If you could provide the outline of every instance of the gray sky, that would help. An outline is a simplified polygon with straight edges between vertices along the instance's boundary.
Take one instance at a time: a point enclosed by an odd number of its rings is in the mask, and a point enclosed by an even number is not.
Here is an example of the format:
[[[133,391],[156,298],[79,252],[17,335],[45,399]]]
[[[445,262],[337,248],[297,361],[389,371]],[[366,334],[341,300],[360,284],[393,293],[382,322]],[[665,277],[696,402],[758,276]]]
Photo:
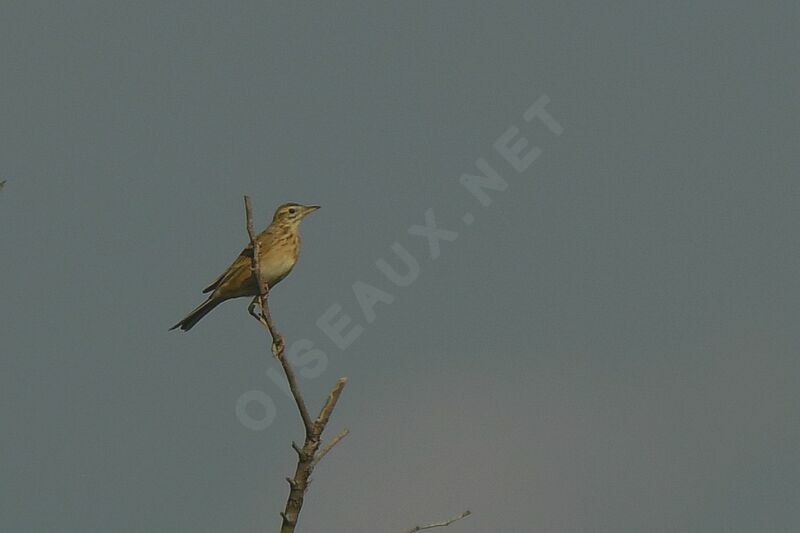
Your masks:
[[[798,10],[797,3],[683,2],[389,3],[320,5],[247,1],[154,2],[5,0],[0,25],[0,177],[9,181],[0,193],[1,359],[0,531],[36,532],[257,532],[277,530],[294,461],[288,442],[301,438],[298,414],[268,373],[277,368],[243,301],[225,303],[187,335],[166,330],[202,299],[200,290],[230,263],[245,241],[242,194],[252,195],[260,227],[284,200],[323,205],[303,223],[304,250],[298,265],[271,297],[274,316],[289,342],[305,339],[324,354],[298,369],[307,399],[316,410],[338,376],[351,378],[330,425],[331,433],[348,426],[353,432],[317,469],[301,520],[301,531],[392,532],[471,509],[475,515],[450,527],[451,532],[786,532],[800,530],[800,486],[798,220],[800,141]],[[474,173],[483,157],[508,185],[484,208],[459,179]],[[542,153],[519,173],[492,145],[512,126]],[[237,400],[248,391],[258,391],[276,407],[265,431],[248,430],[236,414]],[[316,322],[334,304],[364,331],[346,350],[339,349]],[[419,262],[419,276],[407,287],[395,287],[374,265],[380,257],[402,270],[390,247],[397,241]],[[407,233],[430,208],[439,226],[459,233],[432,260],[426,238]],[[352,290],[358,281],[386,291],[369,324]],[[537,117],[527,123],[522,113],[541,96],[564,132],[556,136]],[[247,416],[264,417],[258,405],[248,405]]]

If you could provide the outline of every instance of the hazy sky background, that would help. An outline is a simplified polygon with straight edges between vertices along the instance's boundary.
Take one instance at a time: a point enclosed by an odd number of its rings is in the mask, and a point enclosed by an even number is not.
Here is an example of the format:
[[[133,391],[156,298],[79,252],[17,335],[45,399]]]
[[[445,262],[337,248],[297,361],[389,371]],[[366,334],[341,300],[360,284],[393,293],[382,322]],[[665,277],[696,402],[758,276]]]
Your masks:
[[[797,2],[617,2],[450,2],[346,4],[184,1],[158,2],[4,0],[0,22],[0,180],[0,280],[0,416],[0,530],[10,532],[276,532],[295,459],[288,442],[302,439],[297,412],[266,372],[275,367],[260,327],[246,315],[246,301],[228,302],[186,335],[166,329],[202,300],[201,289],[229,264],[245,242],[242,195],[251,194],[262,228],[278,203],[293,201],[323,205],[303,225],[304,250],[296,270],[273,292],[272,311],[288,341],[307,338],[326,354],[327,368],[301,384],[314,411],[339,375],[351,378],[328,429],[353,432],[317,469],[298,531],[393,532],[470,509],[475,513],[448,532],[792,532],[800,530],[800,378],[799,345],[800,56]],[[397,240],[420,261],[420,277],[408,288],[393,287],[374,266]],[[509,183],[485,209],[458,182],[483,156]],[[235,415],[236,399],[249,390],[261,390],[275,402],[277,417],[266,431],[247,430]],[[314,323],[334,303],[366,329],[347,351],[340,351]],[[519,175],[491,148],[512,124],[543,154]],[[439,225],[461,233],[432,261],[425,239],[407,233],[433,207]],[[351,290],[355,281],[369,282],[396,297],[367,325]],[[544,93],[565,133],[556,137],[540,123],[522,121],[522,112]],[[469,228],[460,219],[467,211],[476,217]]]

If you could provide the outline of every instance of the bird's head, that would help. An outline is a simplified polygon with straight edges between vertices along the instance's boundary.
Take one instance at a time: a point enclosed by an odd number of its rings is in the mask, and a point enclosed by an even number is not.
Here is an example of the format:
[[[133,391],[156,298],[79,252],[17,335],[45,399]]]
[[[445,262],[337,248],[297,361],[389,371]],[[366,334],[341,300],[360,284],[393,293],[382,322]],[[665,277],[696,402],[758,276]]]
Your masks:
[[[278,207],[273,217],[273,222],[277,222],[294,225],[298,224],[308,214],[320,208],[320,206],[312,205],[311,207],[296,203],[287,203]]]

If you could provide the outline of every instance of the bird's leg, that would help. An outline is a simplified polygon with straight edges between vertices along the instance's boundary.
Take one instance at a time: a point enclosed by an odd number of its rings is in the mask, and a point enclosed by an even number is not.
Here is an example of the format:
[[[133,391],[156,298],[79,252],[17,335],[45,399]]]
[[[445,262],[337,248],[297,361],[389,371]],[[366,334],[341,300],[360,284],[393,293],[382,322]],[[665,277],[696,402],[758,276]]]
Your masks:
[[[248,313],[252,316],[257,320],[261,322],[263,320],[260,314],[256,310],[259,303],[260,298],[257,294],[251,302],[248,307]]]
[[[268,285],[264,281],[264,285],[261,289],[261,293],[254,296],[254,297],[248,307],[249,314],[261,322],[266,324],[267,318],[264,314],[264,309],[267,305],[267,298],[269,291]],[[257,308],[261,308],[261,312],[257,312]],[[262,303],[262,297],[263,299],[263,306]]]
[[[268,305],[269,286],[265,283],[261,294],[254,296],[248,307],[248,313],[261,323],[264,327],[268,329],[273,338],[272,349],[273,354],[277,357],[279,353],[282,353],[285,348],[285,344],[281,335],[275,331],[272,321]],[[260,307],[260,313],[258,310]]]

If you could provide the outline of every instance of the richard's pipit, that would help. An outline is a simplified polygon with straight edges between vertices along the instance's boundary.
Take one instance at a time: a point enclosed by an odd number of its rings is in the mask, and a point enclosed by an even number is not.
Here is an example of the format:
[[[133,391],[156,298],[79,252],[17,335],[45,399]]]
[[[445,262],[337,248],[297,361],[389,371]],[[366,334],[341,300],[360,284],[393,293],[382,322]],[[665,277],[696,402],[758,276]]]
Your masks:
[[[320,206],[306,206],[295,203],[287,203],[278,207],[269,226],[255,238],[259,245],[260,251],[259,256],[260,276],[269,288],[273,287],[290,273],[298,258],[300,249],[300,241],[299,226],[302,219],[308,214],[318,209]],[[203,317],[221,303],[229,299],[245,296],[256,296],[258,292],[257,284],[251,270],[252,246],[248,245],[228,268],[213,283],[203,290],[203,293],[213,291],[206,301],[193,310],[182,320],[170,329],[179,328],[187,332]]]

